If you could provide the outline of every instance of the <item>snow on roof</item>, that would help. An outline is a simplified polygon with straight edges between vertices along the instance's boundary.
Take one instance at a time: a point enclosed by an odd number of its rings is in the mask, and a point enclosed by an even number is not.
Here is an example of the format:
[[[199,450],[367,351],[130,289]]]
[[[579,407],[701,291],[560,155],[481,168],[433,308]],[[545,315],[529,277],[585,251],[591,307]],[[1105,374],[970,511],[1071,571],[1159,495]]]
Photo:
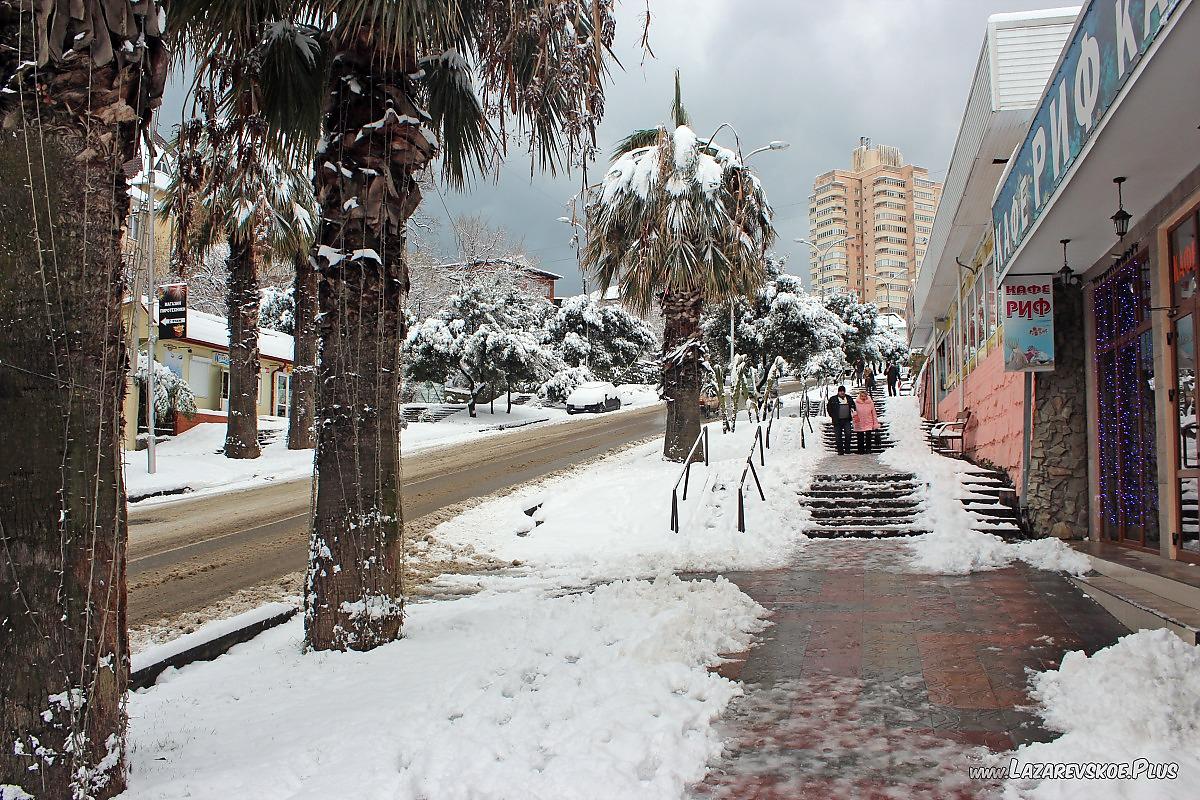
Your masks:
[[[187,339],[228,350],[228,324],[226,318],[214,314],[188,309],[187,314]],[[290,362],[294,360],[294,338],[288,334],[260,327],[259,334],[259,349],[262,356]]]

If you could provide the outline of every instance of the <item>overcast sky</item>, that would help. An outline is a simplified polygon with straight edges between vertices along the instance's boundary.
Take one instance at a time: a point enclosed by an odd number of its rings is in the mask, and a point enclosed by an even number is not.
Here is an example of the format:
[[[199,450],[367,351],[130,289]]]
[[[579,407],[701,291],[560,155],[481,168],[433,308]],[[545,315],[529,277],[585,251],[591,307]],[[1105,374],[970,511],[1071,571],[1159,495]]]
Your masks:
[[[738,132],[744,153],[777,138],[792,143],[788,151],[759,153],[751,161],[776,212],[777,250],[788,256],[788,271],[807,276],[807,249],[792,239],[807,236],[807,199],[814,175],[849,164],[850,153],[861,135],[899,148],[908,161],[928,168],[936,181],[944,178],[990,13],[1069,5],[1039,0],[650,0],[650,43],[656,58],[644,58],[639,45],[646,0],[619,0],[616,52],[624,68],[614,67],[598,142],[606,156],[626,132],[665,122],[671,99],[673,70],[681,69],[684,102],[700,136],[728,121]],[[529,157],[518,147],[512,151],[496,182],[484,179],[462,194],[442,189],[449,214],[477,214],[506,230],[548,269],[564,276],[557,286],[560,296],[578,292],[580,280],[568,226],[555,220],[567,213],[565,204],[579,189],[579,174],[529,177]],[[452,250],[453,236],[440,197],[432,191],[424,199],[424,210],[441,223],[444,247]],[[178,119],[178,89],[169,93],[163,120]],[[588,177],[598,179],[606,165],[592,166]],[[724,133],[717,139],[730,147],[734,142]]]

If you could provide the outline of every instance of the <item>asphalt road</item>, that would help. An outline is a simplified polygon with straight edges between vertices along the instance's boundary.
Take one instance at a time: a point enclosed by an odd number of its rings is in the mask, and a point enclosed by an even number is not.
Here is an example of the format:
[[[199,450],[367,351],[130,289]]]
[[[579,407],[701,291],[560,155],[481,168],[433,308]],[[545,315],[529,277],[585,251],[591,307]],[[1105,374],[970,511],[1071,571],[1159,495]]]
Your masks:
[[[237,492],[189,499],[142,508],[131,507],[128,557],[129,623],[136,624],[203,608],[240,590],[293,573],[306,565],[311,483],[307,478]],[[648,408],[576,419],[563,424],[517,430],[469,444],[421,452],[403,458],[404,516],[411,521],[450,505],[525,483],[635,441],[663,433],[664,411],[660,404]]]

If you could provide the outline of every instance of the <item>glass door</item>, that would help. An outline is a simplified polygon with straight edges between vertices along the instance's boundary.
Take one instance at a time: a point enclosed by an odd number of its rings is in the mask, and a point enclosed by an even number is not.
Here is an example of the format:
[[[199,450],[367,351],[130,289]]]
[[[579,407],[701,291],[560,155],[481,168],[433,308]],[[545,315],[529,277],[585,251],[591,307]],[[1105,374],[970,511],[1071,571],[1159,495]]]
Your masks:
[[[1115,265],[1097,284],[1093,294],[1093,312],[1096,324],[1097,410],[1101,520],[1104,538],[1118,544],[1157,551],[1159,547],[1159,508],[1152,320],[1150,313],[1148,264],[1144,254]]]
[[[1169,232],[1170,265],[1175,314],[1172,336],[1176,366],[1174,385],[1178,458],[1176,466],[1179,489],[1179,530],[1172,533],[1176,559],[1200,563],[1200,449],[1198,445],[1196,370],[1197,323],[1200,319],[1200,294],[1197,290],[1197,218],[1194,212]]]

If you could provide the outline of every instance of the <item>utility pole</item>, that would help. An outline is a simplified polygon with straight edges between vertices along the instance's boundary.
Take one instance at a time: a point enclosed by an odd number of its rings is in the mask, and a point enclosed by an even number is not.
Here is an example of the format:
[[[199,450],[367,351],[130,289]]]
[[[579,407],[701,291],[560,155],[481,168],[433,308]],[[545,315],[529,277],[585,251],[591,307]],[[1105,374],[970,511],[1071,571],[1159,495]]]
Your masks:
[[[154,154],[151,152],[146,211],[146,235],[148,243],[146,254],[147,271],[148,341],[147,353],[148,357],[146,381],[148,434],[147,445],[147,473],[153,475],[156,471],[155,362],[155,351],[157,340],[157,314],[161,313],[157,308],[157,291],[155,269],[155,243],[154,230],[155,206],[155,183],[156,175]]]

